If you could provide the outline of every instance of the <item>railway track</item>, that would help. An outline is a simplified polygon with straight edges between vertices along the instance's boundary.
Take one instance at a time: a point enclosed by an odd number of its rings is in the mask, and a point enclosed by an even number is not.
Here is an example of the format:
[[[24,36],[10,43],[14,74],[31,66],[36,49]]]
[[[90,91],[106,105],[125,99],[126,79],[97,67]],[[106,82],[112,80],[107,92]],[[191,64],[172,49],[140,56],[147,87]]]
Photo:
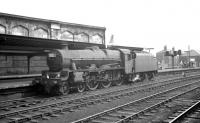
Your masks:
[[[187,93],[189,93],[194,90],[200,87],[200,81],[195,81],[195,82],[188,84],[187,84],[170,89],[160,92],[151,95],[128,103],[102,112],[96,114],[79,120],[72,122],[75,123],[119,123],[129,123],[136,122],[137,118],[139,119],[145,115],[152,115],[150,112],[149,114],[147,113],[154,109],[174,100]],[[193,100],[192,102],[194,105],[197,101]]]
[[[40,74],[36,74],[32,75],[22,75],[6,76],[0,76],[0,81],[4,83],[12,83],[12,80],[15,86],[9,87],[3,87],[3,89],[0,89],[0,95],[9,95],[17,93],[25,93],[30,92],[32,91],[31,86],[27,84],[23,85],[18,85],[18,82],[14,82],[17,81],[23,81],[27,80],[27,83],[30,83],[30,79],[31,81],[35,78],[33,77],[40,77]],[[160,76],[159,79],[165,79],[171,77],[177,77],[181,75],[181,70],[176,71],[175,69],[174,72],[173,70],[171,74],[170,71],[162,72],[161,71],[158,75]],[[199,69],[194,69],[189,70],[182,70],[185,71],[187,75],[191,75],[198,74]],[[192,72],[189,72],[190,71]]]
[[[57,99],[57,97],[52,97],[36,96],[30,96],[32,97],[21,98],[12,100],[0,101],[0,114],[3,111],[9,111],[13,109],[16,110],[18,108],[22,107],[22,108],[31,106],[36,105],[47,102],[52,101],[58,100]],[[136,84],[136,87],[132,86],[133,87],[129,87],[126,89],[120,89],[116,91],[112,92],[114,93],[118,92],[125,91],[140,87],[141,89],[141,87],[145,87],[153,85],[160,83],[164,83],[168,81],[173,81],[181,79],[179,78],[174,78],[176,79],[172,78],[174,79],[169,79],[159,82],[161,81],[155,82],[151,82],[153,81],[148,82],[148,85],[147,82],[145,84],[139,83]],[[68,98],[69,96],[70,95],[66,95],[62,96],[62,98]],[[72,97],[77,95],[75,94],[70,96],[72,96]]]
[[[20,107],[28,107],[28,105],[32,105],[46,102],[53,101],[57,100],[57,97],[47,97],[41,96],[43,97],[37,96],[33,96],[31,97],[21,98],[12,100],[0,101],[0,114],[3,111],[7,111],[12,110],[12,108],[15,110]],[[135,86],[129,87],[125,89],[120,89],[116,91],[112,92],[114,93],[118,92],[125,91],[140,87],[145,87],[160,83],[164,83],[168,81],[172,81],[179,80],[179,78],[175,78],[177,79],[170,79],[162,81],[154,82],[150,81],[150,82],[144,84],[142,83],[137,83],[135,88]],[[69,96],[70,95],[66,95],[62,96],[62,98],[68,98]],[[76,97],[76,94],[74,94],[70,96],[75,97]]]
[[[21,103],[21,106],[12,106],[15,107],[24,107],[24,105],[26,102],[26,100],[21,100],[20,99],[24,98],[24,99],[28,98],[29,99],[30,95],[32,98],[32,96],[37,98],[39,96],[35,96],[37,95],[34,91],[32,87],[33,86],[28,86],[29,81],[26,85],[25,83],[26,86],[22,86],[22,87],[16,83],[12,84],[16,86],[16,87],[17,88],[8,88],[0,89],[0,106],[2,106],[4,105],[1,105],[1,101],[9,101],[9,105],[10,104],[12,99],[19,100],[18,102],[17,101],[13,101],[16,105],[19,102]],[[163,72],[161,73],[163,74],[156,77],[155,76],[156,81],[160,81],[169,79],[170,78],[176,78],[181,77],[180,72],[180,70],[174,74],[167,74],[167,76],[164,76]],[[32,75],[20,75],[18,76],[10,77],[8,81],[11,81],[13,79],[19,81],[22,79],[24,82],[24,79],[31,79]],[[192,72],[186,71],[188,76],[198,74],[198,69],[194,70],[190,71]],[[37,99],[33,99],[33,102],[36,102],[31,104],[37,104],[41,101]],[[8,77],[1,77],[0,80],[1,81],[7,78]],[[35,75],[33,76],[37,77],[40,75]],[[7,109],[9,110],[10,105]],[[1,111],[1,107],[0,108]],[[5,109],[6,111],[6,108]]]
[[[29,107],[35,105],[41,104],[47,102],[54,101],[60,99],[60,97],[48,97],[32,96],[34,97],[30,97],[24,98],[11,100],[1,101],[0,104],[0,113],[7,111],[16,110],[16,109],[22,107],[20,108]],[[168,81],[169,83],[169,84],[174,81],[180,81],[179,79],[181,78],[176,78],[178,79],[172,79],[160,82],[154,82],[146,84],[141,84],[138,86],[129,87],[127,88],[114,91],[106,93],[103,93],[102,96],[112,94],[123,93],[121,92],[132,91],[134,89],[140,90],[144,88],[145,89],[146,87],[150,87],[157,86],[156,84],[163,84],[161,83],[167,84]],[[62,99],[66,99],[70,96],[69,95],[66,95],[62,96]],[[89,97],[85,97],[76,99],[74,100],[80,100],[84,98],[88,98]],[[96,96],[100,96],[97,94],[96,95],[92,95],[92,97]],[[184,79],[191,78],[189,77],[185,78],[182,79]],[[72,95],[72,97],[74,96],[76,95]]]
[[[147,91],[152,91],[157,89],[161,91],[164,87],[169,86],[173,86],[177,84],[182,84],[187,83],[188,80],[197,79],[200,77],[198,76],[192,76],[194,77],[189,77],[183,78],[180,80],[176,79],[176,83],[173,81],[164,82],[155,84],[156,83],[148,84],[144,85],[139,88],[140,87],[130,88],[126,89],[102,94],[98,94],[90,96],[86,96],[86,97],[69,100],[70,99],[63,99],[64,96],[58,98],[61,98],[58,100],[54,100],[53,102],[40,105],[36,106],[37,105],[30,105],[25,108],[19,110],[11,111],[6,111],[5,113],[1,113],[0,116],[0,122],[15,122],[34,121],[34,119],[50,119],[51,117],[55,117],[63,113],[64,112],[72,112],[77,109],[84,107],[86,107],[89,105],[94,105],[96,104],[109,102],[113,100],[119,99],[122,97],[128,96],[132,96],[136,94]]]
[[[200,122],[200,102],[199,100],[195,103],[190,103],[190,105],[188,106],[186,106],[180,110],[176,112],[166,120],[165,119],[165,123],[179,123],[183,122],[188,123],[195,123]]]

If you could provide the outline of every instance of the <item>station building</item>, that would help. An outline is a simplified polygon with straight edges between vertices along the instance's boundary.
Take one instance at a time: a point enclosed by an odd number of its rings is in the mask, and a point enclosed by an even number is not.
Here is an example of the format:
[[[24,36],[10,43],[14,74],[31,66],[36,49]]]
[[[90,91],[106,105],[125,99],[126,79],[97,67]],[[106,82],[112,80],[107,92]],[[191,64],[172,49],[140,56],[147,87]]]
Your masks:
[[[64,48],[71,49],[79,49],[94,45],[104,49],[105,45],[105,33],[106,27],[101,27],[79,24],[63,22],[52,20],[43,19],[28,17],[15,15],[3,13],[0,13],[0,75],[20,74],[39,73],[43,70],[47,70],[48,68],[46,63],[46,59],[45,52],[51,49],[60,49]]]
[[[200,50],[190,50],[190,52],[186,52],[182,54],[179,58],[179,62],[182,66],[183,67],[200,67]],[[190,64],[189,62],[190,60]]]

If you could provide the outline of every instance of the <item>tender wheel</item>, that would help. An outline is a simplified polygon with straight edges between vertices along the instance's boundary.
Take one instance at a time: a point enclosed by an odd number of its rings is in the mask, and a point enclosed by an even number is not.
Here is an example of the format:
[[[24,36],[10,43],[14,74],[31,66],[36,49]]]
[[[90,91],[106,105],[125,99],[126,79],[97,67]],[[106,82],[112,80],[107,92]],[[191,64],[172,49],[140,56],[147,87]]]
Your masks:
[[[87,82],[86,83],[87,88],[90,90],[96,90],[98,88],[99,84],[99,83],[96,79],[96,75],[90,75],[90,76]]]
[[[121,77],[121,73],[119,72],[118,72],[113,76],[116,78],[114,82],[114,84],[118,86],[122,85],[124,81],[122,75]]]
[[[145,73],[144,76],[144,81],[149,81],[149,77],[147,73]]]
[[[144,75],[146,74],[140,74],[141,81],[144,81],[146,76]]]
[[[109,80],[105,81],[103,81],[102,80],[101,85],[103,88],[107,88],[110,87],[111,83],[111,81]]]
[[[149,76],[149,80],[151,80],[155,77],[154,73],[150,73]]]
[[[78,93],[79,91],[80,93],[85,91],[86,87],[85,83],[79,83],[77,86]]]

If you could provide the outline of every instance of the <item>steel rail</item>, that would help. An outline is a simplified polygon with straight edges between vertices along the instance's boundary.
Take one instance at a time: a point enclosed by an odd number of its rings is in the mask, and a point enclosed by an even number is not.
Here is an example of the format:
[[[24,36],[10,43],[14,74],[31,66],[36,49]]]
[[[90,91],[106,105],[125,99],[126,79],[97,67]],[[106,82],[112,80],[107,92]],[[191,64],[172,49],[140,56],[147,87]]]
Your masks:
[[[51,112],[47,112],[37,113],[36,115],[26,116],[22,118],[18,118],[14,120],[17,122],[19,121],[19,122],[27,120],[31,120],[33,117],[33,119],[35,118],[47,116],[51,116],[54,113],[70,111],[73,109],[89,105],[96,103],[99,103],[103,101],[106,102],[108,101],[109,103],[109,99],[112,99],[121,97],[123,95],[125,96],[129,94],[130,96],[130,93],[134,93],[132,92],[128,93],[116,95],[112,97],[104,98],[90,101],[78,104],[79,105],[70,106],[66,107],[59,109],[61,108],[58,108],[55,110]],[[20,115],[24,116],[22,114],[30,112],[28,111],[40,110],[46,108],[51,108],[51,106],[54,107],[58,106],[60,104],[65,104],[65,101],[60,101],[62,102],[52,103],[47,105],[39,106],[32,108],[30,108],[23,110],[12,112],[0,115],[1,117],[2,118],[3,118],[16,115]],[[141,91],[140,89],[139,91]]]
[[[47,105],[37,106],[33,108],[29,108],[24,110],[17,111],[4,114],[1,114],[0,117],[1,118],[14,115],[18,115],[21,114],[26,113],[31,110],[37,110],[50,107],[53,106],[58,106],[59,104],[63,104],[67,101],[65,100],[66,101],[61,101],[54,103],[49,104]],[[86,105],[93,104],[97,102],[102,102],[98,100],[93,99],[95,100],[91,101],[90,101],[83,103],[81,103],[81,104],[70,107],[66,107],[62,109],[54,110],[54,112],[52,112],[52,113],[57,112],[68,111],[70,111],[70,109],[81,107]],[[34,116],[31,117],[41,117],[46,115],[50,115],[51,113],[48,112],[43,113],[39,114],[38,114]],[[116,98],[117,96],[117,98],[121,96],[122,94],[118,94],[120,95],[115,95]],[[97,97],[98,95],[93,96],[95,95],[91,96],[93,97]],[[108,100],[104,98],[103,100],[106,101]],[[123,94],[125,95],[128,95],[128,93]],[[26,116],[24,120],[28,118]],[[165,85],[160,85],[163,86],[167,86]],[[106,95],[108,94],[104,94],[102,95]],[[139,91],[141,91],[140,89]],[[132,91],[131,93],[133,93]],[[113,98],[112,96],[111,98]]]
[[[1,106],[0,105],[0,110],[9,110],[9,107],[16,107],[15,110],[18,107],[24,107],[24,105],[30,105],[27,103],[31,103],[32,106],[34,102],[36,102],[36,104],[40,104],[40,103],[49,101],[54,100],[58,100],[58,97],[45,97],[45,100],[43,100],[44,98],[40,100],[41,99],[35,100],[34,98],[38,97],[36,96],[32,96],[34,97],[30,97],[19,99],[9,100],[5,101],[1,101],[0,104]],[[152,86],[150,85],[160,84],[172,81],[181,81],[180,78],[175,78],[177,79],[172,79],[159,82],[155,82],[141,85],[127,88],[126,89],[122,89],[115,91],[105,93],[101,94],[96,94],[91,96],[93,97],[90,98],[98,96],[102,96],[115,93],[120,92],[127,91],[140,88],[143,87]],[[76,98],[71,101],[76,101],[86,99],[84,98],[88,98],[88,95],[87,97],[77,98]],[[190,77],[182,78],[183,79],[187,79],[191,77],[197,77],[195,76],[188,76]],[[62,99],[69,97],[66,95],[61,98]],[[35,101],[33,102],[31,102],[28,100],[32,99]],[[4,105],[2,104],[6,104],[5,103],[9,105]],[[13,105],[11,104],[8,103],[13,103]],[[2,105],[4,107],[1,107]],[[20,105],[15,105],[18,104]]]
[[[183,120],[185,116],[194,110],[198,107],[200,106],[200,101],[197,102],[185,110],[183,112],[173,119],[172,118],[170,122],[169,120],[169,123],[175,123],[181,120],[182,118]]]
[[[163,92],[160,92],[143,98],[138,100],[127,103],[123,105],[118,106],[114,108],[101,112],[85,118],[72,122],[73,123],[83,123],[91,121],[102,116],[109,115],[107,114],[112,113],[116,111],[125,108],[123,107],[128,107],[128,106],[136,104],[143,101],[147,101],[146,100],[154,97],[157,96],[168,93],[169,92],[182,88],[195,84],[200,82],[200,81],[196,81],[198,82],[195,82],[181,86],[176,87]],[[116,123],[126,122],[128,120],[133,119],[131,118],[137,116],[145,111],[149,110],[153,108],[154,108],[154,107],[169,101],[175,98],[176,97],[181,96],[181,95],[186,93],[194,89],[198,88],[200,87],[196,87],[186,92],[179,94],[161,102],[154,105],[146,108],[138,112],[131,114],[128,117],[121,119],[120,120],[115,122]]]
[[[61,101],[56,104],[58,104],[66,102],[67,103],[71,103],[83,100],[90,99],[101,98],[99,97],[108,96],[112,94],[119,93],[120,93],[119,95],[115,95],[115,97],[119,97],[132,94],[138,92],[148,90],[146,89],[156,88],[169,85],[170,84],[174,83],[175,80],[177,82],[175,83],[181,82],[183,80],[193,79],[193,77],[195,78],[197,77],[198,79],[198,76],[189,76],[191,77],[183,78],[178,78],[173,80],[172,78],[172,80],[168,80],[169,83],[166,83],[167,81],[153,83],[141,85],[139,86],[127,88],[126,89],[122,89],[118,90],[105,93],[101,94],[95,94],[90,96],[86,96],[81,98],[76,98],[71,100],[67,100]],[[56,97],[53,97],[49,99],[48,97],[47,100],[54,100],[54,102],[57,98]],[[68,96],[64,97],[66,96],[62,97],[61,96],[61,100],[67,97]],[[130,91],[130,92],[121,93],[125,91]],[[143,89],[137,89],[140,87],[140,88],[144,87]],[[136,89],[138,90],[131,91],[132,90],[134,89]],[[1,118],[3,114],[0,114],[0,116]],[[154,86],[153,87],[149,87],[150,85]],[[162,85],[154,85],[156,84],[160,84]],[[43,100],[43,101],[40,102],[47,102]],[[162,84],[163,82],[164,84],[163,86]],[[145,88],[145,87],[148,87],[149,88]],[[23,103],[22,106],[24,105]],[[40,101],[39,99],[38,101]],[[52,105],[51,103],[50,105]]]

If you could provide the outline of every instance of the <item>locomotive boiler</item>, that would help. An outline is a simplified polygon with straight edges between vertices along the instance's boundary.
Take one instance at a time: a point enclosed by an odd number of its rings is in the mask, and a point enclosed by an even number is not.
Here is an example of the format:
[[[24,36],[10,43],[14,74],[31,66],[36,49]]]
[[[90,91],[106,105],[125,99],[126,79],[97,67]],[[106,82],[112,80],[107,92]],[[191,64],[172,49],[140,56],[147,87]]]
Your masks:
[[[157,63],[153,56],[146,52],[120,48],[113,49],[100,49],[97,47],[91,47],[81,50],[70,50],[66,49],[58,50],[53,50],[48,53],[47,60],[47,64],[50,70],[46,71],[42,71],[42,77],[38,79],[35,79],[33,83],[36,85],[39,90],[48,94],[53,94],[51,95],[68,93],[70,89],[74,88],[78,90],[78,92],[82,92],[86,90],[94,90],[98,88],[107,88],[113,85],[120,85],[124,82],[132,82],[145,79],[146,78],[151,79],[157,71]]]

